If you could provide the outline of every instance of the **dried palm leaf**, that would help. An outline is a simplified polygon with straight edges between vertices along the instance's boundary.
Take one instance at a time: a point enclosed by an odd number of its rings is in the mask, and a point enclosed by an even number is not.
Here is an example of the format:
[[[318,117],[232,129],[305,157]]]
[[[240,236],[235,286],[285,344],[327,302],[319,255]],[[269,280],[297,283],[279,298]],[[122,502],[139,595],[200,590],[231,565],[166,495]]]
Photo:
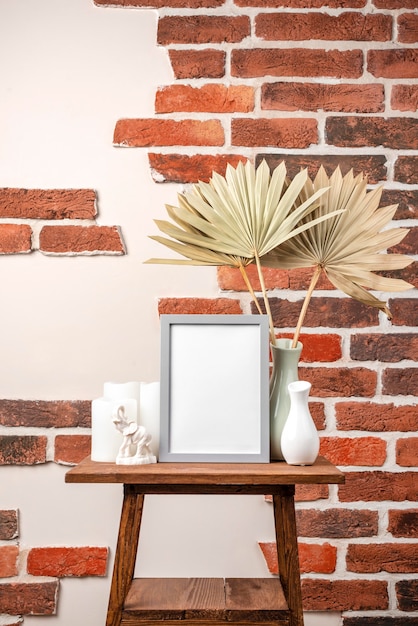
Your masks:
[[[156,220],[156,225],[166,237],[152,236],[150,237],[186,258],[172,259],[150,259],[147,263],[167,263],[174,264],[231,266],[239,268],[250,292],[261,311],[245,270],[247,264],[256,263],[267,313],[269,317],[271,336],[274,342],[274,329],[259,259],[284,242],[324,219],[329,219],[329,214],[306,223],[302,219],[314,209],[316,202],[326,190],[318,188],[314,189],[308,178],[307,170],[302,170],[290,181],[287,176],[285,164],[281,163],[271,174],[267,164],[264,160],[256,170],[250,162],[238,164],[236,169],[228,164],[225,177],[214,172],[209,183],[200,182],[193,187],[191,192],[178,195],[179,207],[165,206],[172,221]]]
[[[263,264],[270,267],[291,268],[316,267],[301,311],[293,343],[296,344],[310,298],[321,272],[325,273],[334,286],[356,300],[384,311],[390,319],[391,315],[385,302],[370,293],[369,289],[383,291],[401,291],[413,287],[404,280],[387,278],[374,274],[374,271],[402,269],[412,262],[412,258],[399,254],[384,254],[384,250],[400,242],[407,235],[408,229],[396,228],[380,232],[394,216],[397,205],[379,208],[382,189],[376,188],[367,192],[367,179],[361,174],[355,177],[351,171],[343,177],[339,167],[328,177],[323,167],[321,167],[308,193],[313,193],[316,189],[327,187],[328,191],[320,197],[315,210],[303,217],[301,222],[306,225],[320,216],[330,214],[337,209],[345,209],[328,220],[317,223],[277,247],[262,259]]]

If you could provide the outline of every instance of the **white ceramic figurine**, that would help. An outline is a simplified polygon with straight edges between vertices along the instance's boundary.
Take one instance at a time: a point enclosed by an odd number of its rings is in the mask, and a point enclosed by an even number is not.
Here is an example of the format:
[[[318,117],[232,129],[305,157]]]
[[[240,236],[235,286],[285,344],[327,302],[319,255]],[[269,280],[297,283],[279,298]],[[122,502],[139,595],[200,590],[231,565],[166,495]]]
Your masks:
[[[138,425],[135,421],[129,421],[125,414],[125,410],[123,406],[119,406],[113,419],[113,422],[118,430],[123,434],[123,441],[116,458],[116,464],[125,464],[127,465],[156,463],[156,458],[153,454],[149,446],[152,438],[143,426]],[[135,448],[135,452],[131,451]]]

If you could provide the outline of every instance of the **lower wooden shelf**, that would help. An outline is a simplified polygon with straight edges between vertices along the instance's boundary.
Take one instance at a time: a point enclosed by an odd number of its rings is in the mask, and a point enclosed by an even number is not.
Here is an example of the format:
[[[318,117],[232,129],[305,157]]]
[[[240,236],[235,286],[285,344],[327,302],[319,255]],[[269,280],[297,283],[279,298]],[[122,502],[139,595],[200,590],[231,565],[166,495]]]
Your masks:
[[[170,626],[186,620],[189,626],[213,626],[231,624],[250,624],[261,623],[265,626],[284,626],[289,624],[289,611],[279,579],[272,578],[138,578],[133,580],[123,608],[121,626],[132,626],[136,624],[155,626],[155,621],[164,621],[165,625]]]

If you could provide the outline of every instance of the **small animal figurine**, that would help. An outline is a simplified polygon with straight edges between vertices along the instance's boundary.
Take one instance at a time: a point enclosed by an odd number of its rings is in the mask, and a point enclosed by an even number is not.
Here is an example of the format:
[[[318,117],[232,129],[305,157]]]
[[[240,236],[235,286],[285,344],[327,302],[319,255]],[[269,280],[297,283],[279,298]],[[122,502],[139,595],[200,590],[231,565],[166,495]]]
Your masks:
[[[116,411],[116,414],[112,420],[116,427],[123,435],[123,441],[118,453],[116,460],[116,464],[124,464],[128,465],[141,464],[149,464],[158,462],[153,454],[149,446],[152,438],[145,428],[132,421],[129,422],[125,413],[124,406],[119,406]]]

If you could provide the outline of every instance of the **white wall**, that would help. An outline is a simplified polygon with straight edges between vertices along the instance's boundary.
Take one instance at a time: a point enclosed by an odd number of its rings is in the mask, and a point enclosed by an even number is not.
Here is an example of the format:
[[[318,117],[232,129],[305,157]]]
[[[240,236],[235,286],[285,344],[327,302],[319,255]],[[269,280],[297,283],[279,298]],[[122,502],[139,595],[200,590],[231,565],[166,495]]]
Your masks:
[[[112,148],[113,127],[118,118],[152,116],[156,87],[173,81],[166,50],[156,46],[157,13],[153,10],[99,9],[89,0],[0,0],[0,187],[55,188],[94,188],[98,192],[99,224],[121,226],[128,252],[127,257],[49,257],[39,254],[0,257],[2,283],[0,315],[1,328],[0,397],[22,399],[91,399],[101,395],[103,381],[159,380],[159,326],[156,299],[169,296],[217,296],[216,277],[214,269],[163,267],[143,265],[145,259],[165,252],[146,237],[156,232],[152,219],[164,215],[164,202],[175,202],[179,186],[157,185],[151,179],[146,150]],[[256,541],[273,540],[273,526],[270,506],[260,497],[211,497],[179,498],[149,498],[145,508],[138,574],[149,575],[266,575],[266,569]],[[100,545],[114,548],[121,502],[121,487],[64,484],[65,468],[50,463],[40,467],[4,467],[0,469],[0,508],[19,508],[21,516],[20,537],[21,548],[57,545]],[[30,626],[71,626],[77,624],[104,625],[111,568],[107,578],[62,579],[57,617],[24,617]],[[331,626],[336,616],[318,622]]]
[[[158,375],[158,333],[157,298],[163,295],[201,295],[205,280],[210,291],[215,285],[214,271],[189,271],[143,265],[147,257],[164,252],[146,236],[157,232],[152,219],[165,213],[164,202],[175,202],[177,190],[174,185],[158,185],[151,181],[146,150],[112,147],[113,128],[118,118],[152,116],[155,91],[158,85],[173,81],[166,50],[156,46],[157,15],[155,11],[96,8],[91,0],[0,0],[0,42],[1,108],[0,183],[1,187],[67,188],[95,188],[98,194],[99,224],[121,226],[128,252],[127,257],[71,258],[51,258],[40,255],[3,258],[3,292],[2,323],[8,330],[6,340],[10,356],[2,364],[0,390],[2,397],[69,398],[89,398],[100,395],[103,380],[155,380]]]

